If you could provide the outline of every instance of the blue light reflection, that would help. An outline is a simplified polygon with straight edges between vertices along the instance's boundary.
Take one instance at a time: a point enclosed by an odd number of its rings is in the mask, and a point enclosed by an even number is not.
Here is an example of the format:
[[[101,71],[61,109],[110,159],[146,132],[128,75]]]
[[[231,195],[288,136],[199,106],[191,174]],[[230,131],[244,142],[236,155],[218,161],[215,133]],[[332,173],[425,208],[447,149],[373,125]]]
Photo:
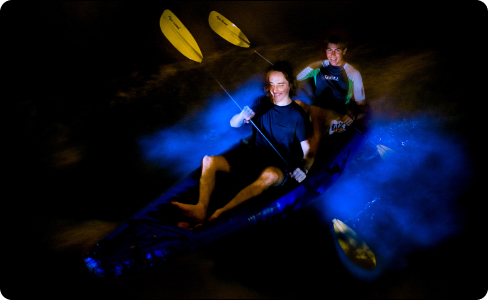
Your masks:
[[[241,111],[223,90],[222,92],[209,96],[206,107],[183,119],[175,125],[141,137],[138,142],[143,159],[146,163],[169,170],[177,179],[198,167],[203,156],[219,154],[240,140],[248,136],[251,132],[251,126],[244,126],[238,129],[232,128],[229,122],[233,115]],[[263,82],[260,76],[256,75],[233,90],[225,87],[240,107],[251,104],[254,99],[263,93]]]

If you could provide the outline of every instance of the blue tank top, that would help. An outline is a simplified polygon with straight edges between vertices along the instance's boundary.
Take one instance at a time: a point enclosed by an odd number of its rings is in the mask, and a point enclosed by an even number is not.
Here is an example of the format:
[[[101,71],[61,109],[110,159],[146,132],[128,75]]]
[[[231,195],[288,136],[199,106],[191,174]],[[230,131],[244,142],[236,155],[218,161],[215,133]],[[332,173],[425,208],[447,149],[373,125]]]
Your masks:
[[[322,66],[319,73],[315,77],[315,88],[314,92],[315,100],[314,104],[321,107],[335,110],[341,113],[345,108],[345,104],[347,100],[349,85],[347,75],[343,67],[329,65],[327,66]]]

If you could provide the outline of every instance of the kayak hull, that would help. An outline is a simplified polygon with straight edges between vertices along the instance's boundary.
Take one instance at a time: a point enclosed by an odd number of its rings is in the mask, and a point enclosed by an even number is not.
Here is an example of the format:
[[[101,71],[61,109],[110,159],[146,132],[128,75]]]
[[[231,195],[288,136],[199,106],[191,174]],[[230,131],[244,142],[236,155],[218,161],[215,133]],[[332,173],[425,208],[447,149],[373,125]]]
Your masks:
[[[192,230],[188,230],[177,226],[182,217],[171,202],[196,203],[198,199],[198,188],[201,168],[196,169],[140,211],[128,219],[98,242],[86,255],[85,263],[90,272],[100,277],[111,277],[140,271],[154,266],[163,264],[175,257],[190,253],[202,246],[252,225],[280,218],[313,202],[335,182],[342,172],[354,159],[365,144],[365,139],[353,130],[330,136],[321,146],[313,166],[308,173],[306,183],[299,184],[293,180],[283,187],[270,189],[262,194],[245,202],[211,222]],[[217,178],[217,185],[211,200],[210,215],[214,209],[224,205],[242,186],[230,184],[224,176]],[[239,141],[230,149],[224,152],[240,151],[247,145]]]

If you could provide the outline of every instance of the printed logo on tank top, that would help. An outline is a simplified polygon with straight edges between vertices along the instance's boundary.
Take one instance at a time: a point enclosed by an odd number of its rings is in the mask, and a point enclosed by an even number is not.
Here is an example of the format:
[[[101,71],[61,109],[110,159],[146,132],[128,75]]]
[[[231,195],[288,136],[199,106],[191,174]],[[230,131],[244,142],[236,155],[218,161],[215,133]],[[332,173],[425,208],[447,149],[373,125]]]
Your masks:
[[[327,75],[323,75],[324,79],[326,80],[330,80],[339,81],[339,77],[337,76]]]

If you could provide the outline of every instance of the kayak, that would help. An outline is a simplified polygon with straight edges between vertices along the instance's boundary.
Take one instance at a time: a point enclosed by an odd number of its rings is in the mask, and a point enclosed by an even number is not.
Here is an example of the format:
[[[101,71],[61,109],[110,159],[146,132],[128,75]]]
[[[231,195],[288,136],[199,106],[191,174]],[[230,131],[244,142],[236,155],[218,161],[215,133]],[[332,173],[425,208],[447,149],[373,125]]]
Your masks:
[[[243,203],[214,220],[192,230],[176,226],[181,220],[181,215],[171,203],[171,201],[193,204],[197,203],[201,168],[197,168],[166,191],[162,195],[131,217],[126,220],[114,230],[101,239],[86,255],[84,262],[90,272],[101,277],[112,277],[141,271],[156,266],[163,265],[174,258],[194,252],[198,248],[253,225],[280,219],[297,210],[311,203],[318,198],[336,181],[342,172],[354,159],[363,147],[366,140],[354,129],[332,134],[322,142],[314,163],[308,174],[306,180],[300,184],[292,179],[282,187],[269,189],[262,194]],[[215,209],[224,205],[224,201],[229,201],[243,186],[232,184],[224,174],[217,174],[217,184],[210,201],[209,214]],[[242,140],[221,154],[242,150],[248,147],[246,140]]]

